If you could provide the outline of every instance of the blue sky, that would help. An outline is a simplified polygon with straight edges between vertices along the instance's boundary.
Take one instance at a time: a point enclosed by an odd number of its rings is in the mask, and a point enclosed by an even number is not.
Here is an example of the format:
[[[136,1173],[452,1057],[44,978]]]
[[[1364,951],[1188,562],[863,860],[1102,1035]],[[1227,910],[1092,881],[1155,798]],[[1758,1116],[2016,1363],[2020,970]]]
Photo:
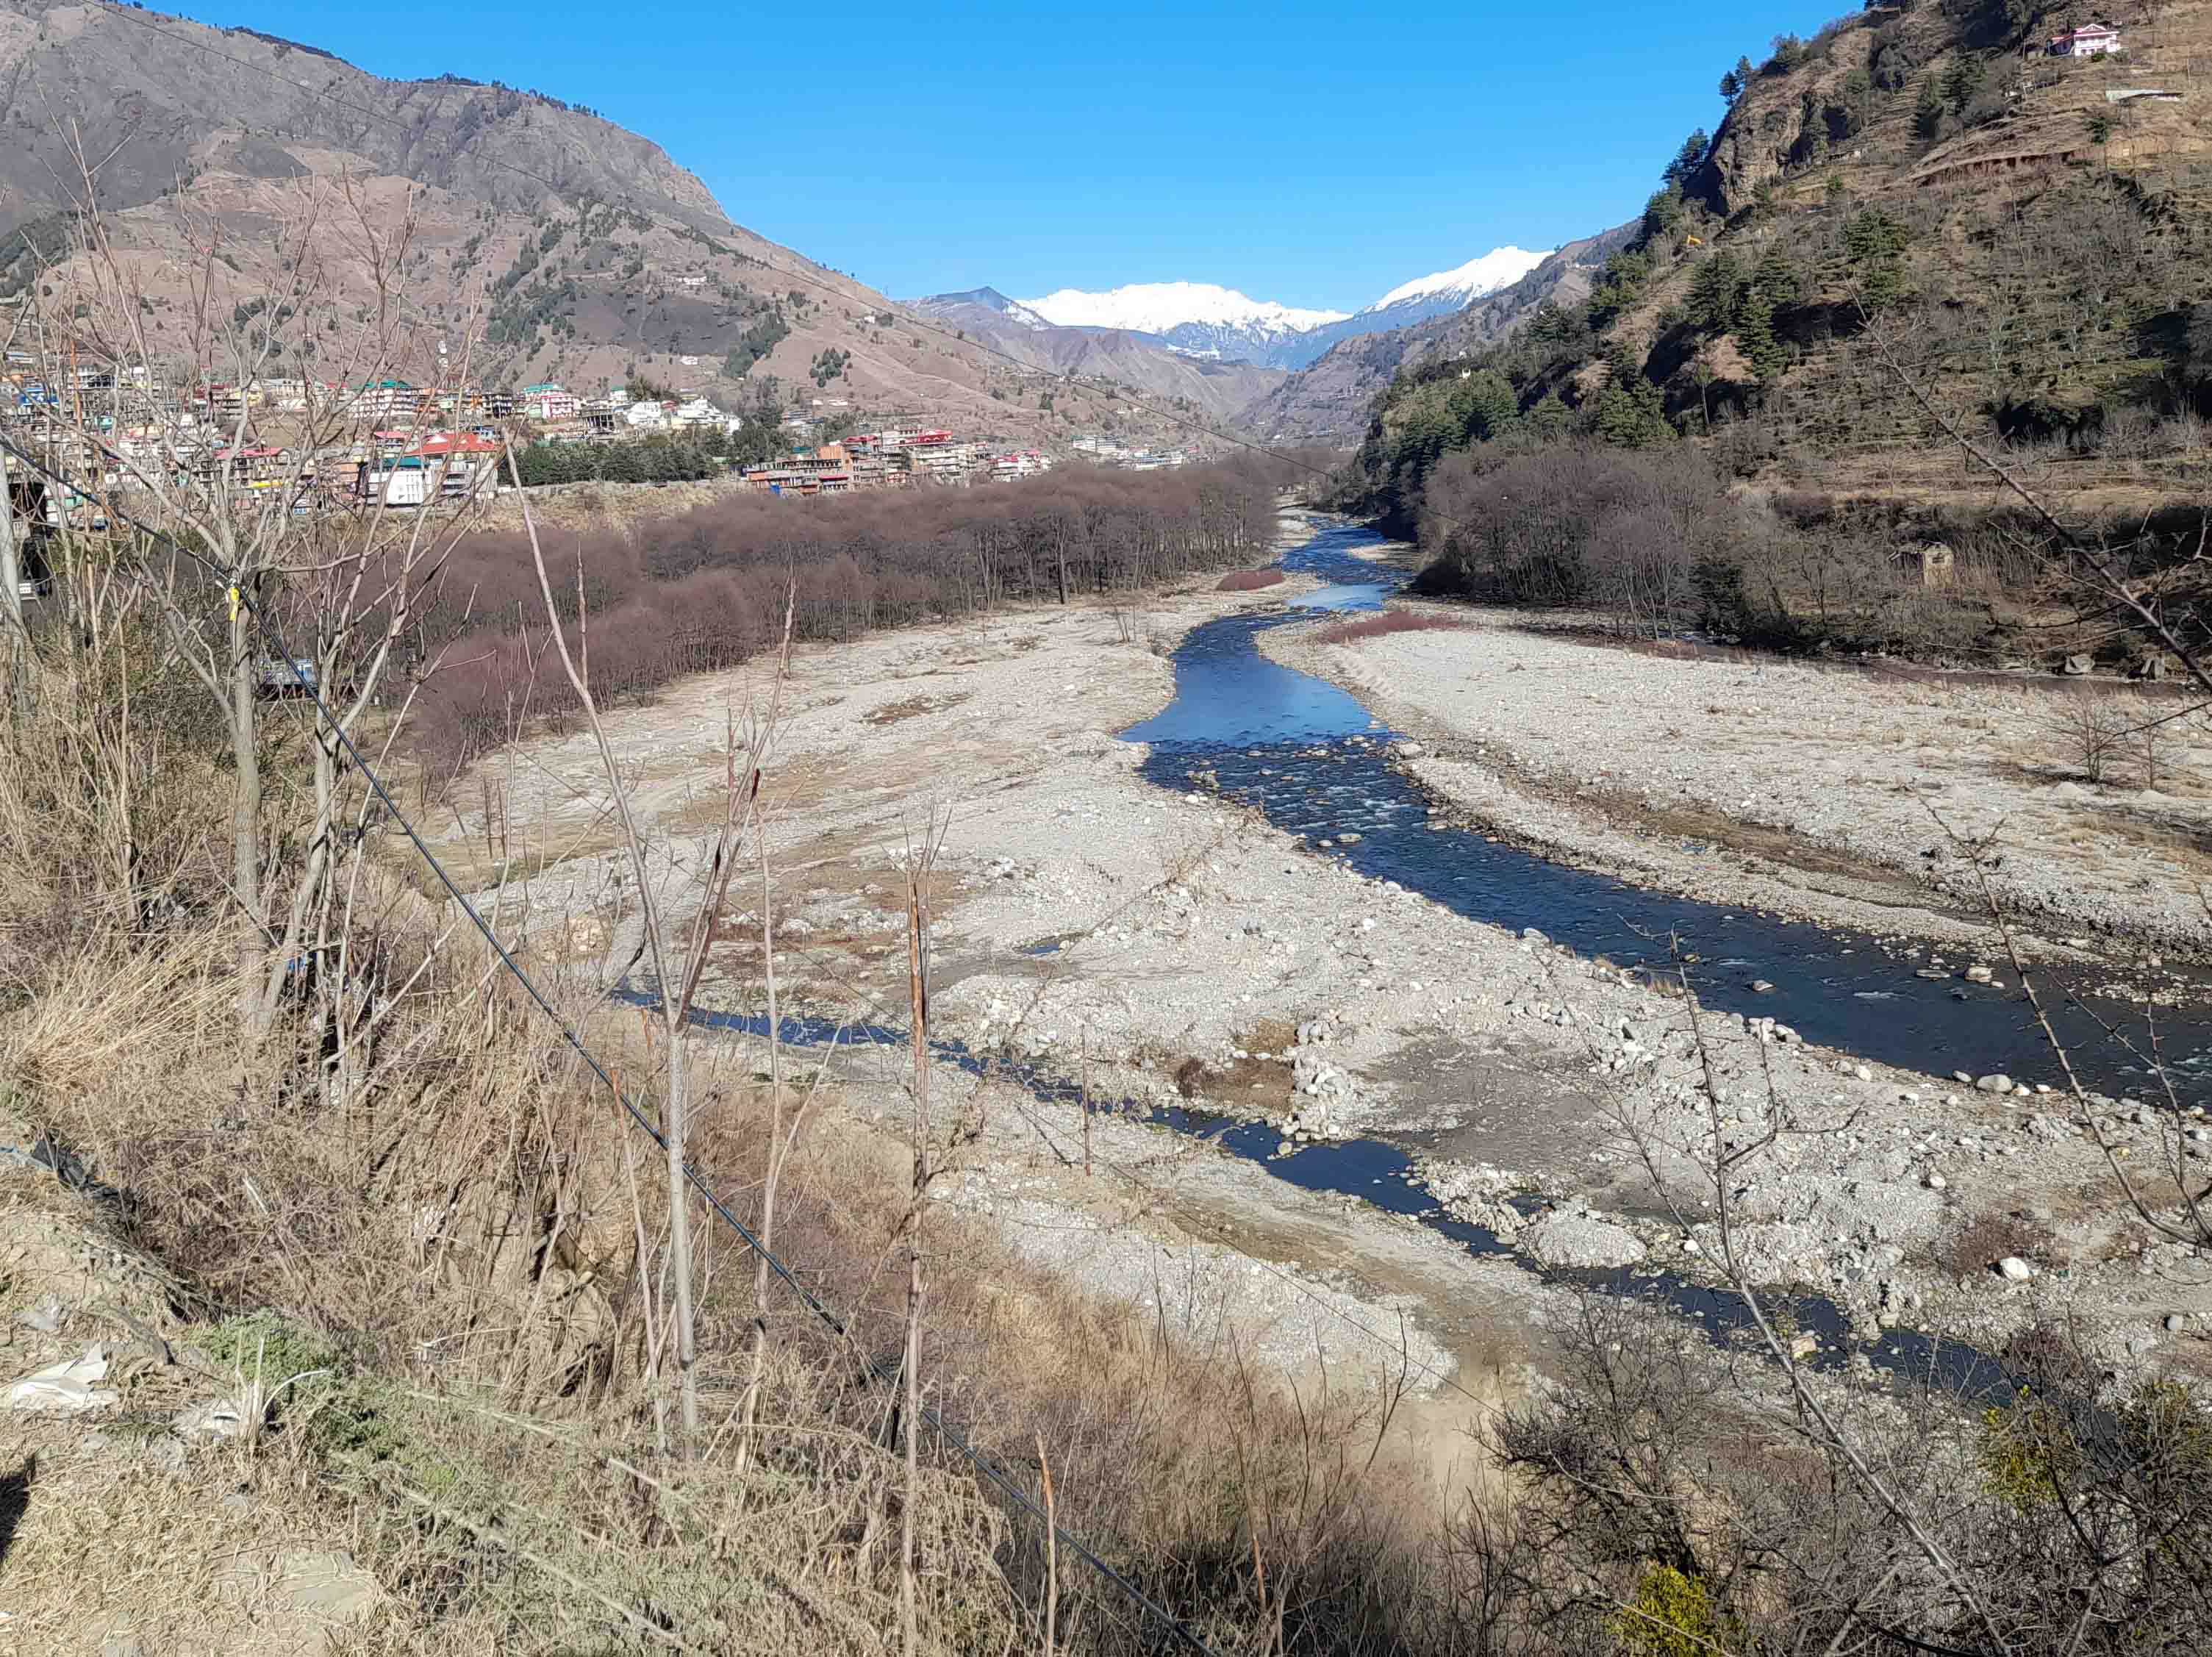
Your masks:
[[[901,298],[988,283],[1015,295],[1141,281],[1207,280],[1292,305],[1353,310],[1407,278],[1457,264],[1499,244],[1545,247],[1620,221],[1637,209],[1684,136],[1720,121],[1717,77],[1742,54],[1758,61],[1778,32],[1811,33],[1850,0],[1713,0],[1700,5],[1588,0],[1579,5],[1279,3],[1271,8],[1136,3],[1077,8],[991,3],[877,9],[665,0],[651,6],[520,0],[348,7],[295,0],[185,0],[188,15],[295,38],[398,79],[455,72],[578,100],[655,141],[701,176],[737,222]]]

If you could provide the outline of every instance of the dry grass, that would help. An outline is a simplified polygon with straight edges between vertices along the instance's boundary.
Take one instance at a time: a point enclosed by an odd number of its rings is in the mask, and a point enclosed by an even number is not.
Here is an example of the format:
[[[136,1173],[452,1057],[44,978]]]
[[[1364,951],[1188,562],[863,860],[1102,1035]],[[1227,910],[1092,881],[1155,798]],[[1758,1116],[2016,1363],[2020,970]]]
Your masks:
[[[2015,1256],[2045,1268],[2063,1263],[2057,1238],[2049,1225],[2025,1212],[1990,1210],[1962,1220],[1933,1245],[1934,1261],[1959,1284],[1990,1276],[2003,1259]]]
[[[1224,576],[1216,585],[1216,591],[1232,592],[1259,591],[1283,582],[1286,580],[1285,573],[1277,567],[1233,571]]]
[[[197,1447],[175,1477],[83,1460],[82,1423],[12,1423],[55,1480],[30,1485],[9,1556],[10,1607],[44,1628],[79,1629],[87,1606],[141,1630],[150,1648],[255,1649],[222,1633],[241,1606],[220,1561],[246,1558],[265,1586],[289,1551],[344,1551],[382,1587],[380,1606],[345,1648],[356,1652],[862,1651],[896,1648],[901,1429],[866,1364],[896,1350],[901,1306],[884,1269],[908,1201],[902,1148],[865,1132],[812,1132],[786,1178],[777,1243],[852,1332],[843,1338],[779,1293],[756,1435],[734,1430],[752,1327],[751,1259],[725,1229],[699,1239],[705,1433],[688,1462],[662,1453],[655,1423],[671,1383],[651,1373],[668,1217],[641,1177],[652,1150],[451,917],[373,856],[347,866],[358,958],[375,967],[346,989],[386,1015],[350,1089],[335,1087],[314,1001],[289,1002],[266,1045],[246,1050],[235,1026],[236,932],[220,884],[226,795],[215,766],[122,732],[118,775],[177,778],[146,835],[182,871],[151,928],[105,825],[52,810],[36,792],[95,767],[76,738],[31,715],[0,774],[0,929],[11,994],[0,1011],[0,1088],[123,1194],[111,1241],[16,1256],[15,1296],[120,1250],[147,1262],[131,1315],[158,1333],[104,1427],[168,1453],[170,1417],[188,1402],[289,1380],[253,1441]],[[1431,1570],[1419,1479],[1366,1454],[1384,1429],[1391,1397],[1364,1378],[1287,1401],[1229,1344],[1188,1350],[1125,1302],[1085,1296],[1012,1255],[995,1229],[946,1211],[935,1216],[922,1384],[945,1419],[1026,1482],[1040,1434],[1051,1455],[1060,1519],[1227,1648],[1252,1649],[1266,1621],[1285,1612],[1346,1654],[1405,1646]],[[1046,1565],[1038,1533],[929,1432],[921,1577],[927,1650],[1023,1649],[1034,1641]],[[695,1155],[741,1213],[753,1205],[765,1168],[761,1056],[738,1042],[703,1043]],[[1126,1600],[1062,1556],[1058,1625],[1066,1651],[1150,1649]],[[631,1089],[650,1102],[661,1062],[629,1015],[599,1012],[552,985]],[[1194,874],[1211,842],[1163,847],[1164,871]],[[245,1497],[237,1520],[205,1521],[223,1494]]]

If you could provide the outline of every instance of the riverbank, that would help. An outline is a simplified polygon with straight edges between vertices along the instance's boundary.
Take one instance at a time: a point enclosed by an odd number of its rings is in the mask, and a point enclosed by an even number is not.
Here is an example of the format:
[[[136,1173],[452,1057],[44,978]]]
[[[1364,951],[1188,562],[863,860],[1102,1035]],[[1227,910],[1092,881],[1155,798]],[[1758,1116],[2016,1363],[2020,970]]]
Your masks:
[[[835,1023],[904,1024],[900,870],[933,813],[943,824],[934,959],[936,1033],[1091,1085],[1095,1096],[1273,1123],[1325,1168],[1335,1142],[1364,1134],[1414,1152],[1428,1189],[1451,1211],[1494,1230],[1537,1268],[1632,1264],[1710,1273],[1708,1062],[1728,1133],[1773,1126],[1775,1141],[1739,1164],[1734,1193],[1760,1279],[1832,1293],[1870,1338],[1889,1321],[1923,1323],[1995,1345],[2022,1321],[2064,1308],[2105,1330],[2116,1361],[2190,1359],[2196,1344],[2164,1320],[2212,1313],[2137,1266],[2140,1241],[2104,1199],[2110,1172],[2033,1076],[2018,1100],[1811,1047],[1759,1021],[1691,1010],[1627,974],[1355,873],[1328,854],[1331,836],[1291,836],[1192,774],[1182,793],[1146,780],[1148,751],[1116,734],[1176,697],[1175,641],[1217,617],[1276,616],[1316,585],[1303,572],[1259,599],[1194,589],[1123,605],[1050,610],[799,653],[770,789],[782,1004]],[[1303,1191],[1255,1166],[1120,1119],[1097,1122],[1093,1156],[1117,1177],[1079,1179],[1079,1113],[973,1077],[956,1082],[981,1128],[959,1198],[1097,1285],[1140,1277],[1189,1335],[1229,1322],[1280,1360],[1364,1326],[1393,1340],[1402,1312],[1432,1393],[1441,1351],[1466,1372],[1517,1373],[1544,1361],[1535,1314],[1560,1293],[1499,1259],[1476,1262],[1404,1220]],[[763,686],[699,680],[609,723],[641,804],[673,835],[714,804],[726,710]],[[605,822],[590,746],[574,737],[532,746],[495,812],[550,841]],[[587,920],[612,874],[605,857],[574,850],[526,883],[533,911],[618,970],[635,943]],[[746,900],[715,960],[706,999],[731,1012],[760,1013],[757,905]],[[842,1059],[849,1111],[896,1132],[895,1054]],[[1994,1280],[1995,1259],[1953,1269],[2002,1230],[2037,1258],[2026,1290]],[[2146,1162],[2161,1155],[2159,1120],[2115,1102],[2112,1129]],[[1243,1259],[1257,1295],[1231,1314],[1218,1294]],[[1355,731],[1309,763],[1374,751],[1379,739]],[[482,835],[466,811],[455,820],[456,850]],[[1352,1297],[1323,1308],[1314,1288]]]
[[[767,792],[781,1009],[844,1024],[906,1023],[902,879],[907,849],[941,822],[933,970],[937,1033],[980,1047],[1012,1042],[1077,1075],[1087,1045],[1100,1096],[1181,1101],[1172,1078],[1185,1058],[1224,1062],[1233,1017],[1193,1032],[1178,1008],[1211,998],[1218,961],[1201,953],[1186,984],[1152,1002],[1137,976],[1075,968],[1075,956],[1024,952],[1061,933],[1093,937],[1145,915],[1228,841],[1250,838],[1226,811],[1188,806],[1135,774],[1145,751],[1115,735],[1173,699],[1173,647],[1190,627],[1227,613],[1274,612],[1320,584],[1298,575],[1256,594],[1218,592],[1212,578],[1186,589],[921,628],[795,652]],[[1080,1175],[1080,1114],[940,1065],[941,1108],[973,1111],[980,1135],[946,1199],[999,1222],[1013,1247],[1092,1289],[1124,1295],[1191,1339],[1236,1339],[1279,1371],[1399,1372],[1433,1412],[1515,1395],[1538,1355],[1544,1289],[1503,1261],[1476,1262],[1421,1228],[1284,1186],[1261,1168],[1117,1116],[1094,1122],[1092,1177]],[[453,791],[438,847],[535,961],[608,981],[634,954],[603,778],[588,732],[522,744]],[[654,828],[653,866],[665,900],[696,903],[694,858],[719,811],[728,721],[766,703],[771,685],[758,672],[692,679],[605,719],[636,809]],[[720,1011],[762,1012],[758,886],[734,897],[701,998]],[[899,1060],[855,1047],[834,1062],[841,1131],[900,1132]],[[1118,1017],[1062,998],[1085,983],[1143,1003]],[[1310,534],[1298,516],[1283,545]]]
[[[1270,632],[1262,646],[1271,658],[1344,686],[1425,750],[1407,768],[1436,794],[1518,842],[1648,885],[1812,920],[1962,946],[1987,937],[1990,899],[2019,922],[2036,959],[2064,959],[2093,950],[2137,962],[2148,955],[2203,956],[2212,941],[2202,889],[2212,875],[2212,744],[2197,720],[2160,725],[2148,760],[2137,737],[2097,757],[2101,782],[2085,775],[2086,705],[2078,689],[1938,675],[1899,678],[1760,659],[1675,655],[1537,633],[1505,611],[1413,605],[1461,625],[1328,644],[1311,628]],[[2163,713],[2105,688],[2096,701],[2126,723]]]

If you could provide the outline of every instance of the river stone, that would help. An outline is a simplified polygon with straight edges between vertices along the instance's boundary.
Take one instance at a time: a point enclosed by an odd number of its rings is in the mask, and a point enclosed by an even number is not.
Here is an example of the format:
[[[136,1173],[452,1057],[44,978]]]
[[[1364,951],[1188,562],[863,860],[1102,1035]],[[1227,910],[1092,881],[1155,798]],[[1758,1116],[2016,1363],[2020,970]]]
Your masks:
[[[1421,758],[1425,751],[1420,744],[1411,741],[1401,741],[1394,745],[1395,751],[1399,757],[1405,759]]]
[[[2067,656],[2063,662],[2063,671],[2066,676],[2079,677],[2088,675],[2092,671],[2094,665],[2092,658],[2086,654],[2076,653]]]
[[[1992,1073],[1980,1077],[1974,1083],[1977,1089],[1986,1093],[2000,1095],[2008,1094],[2012,1091],[2014,1084],[2010,1077],[2002,1073]]]
[[[1735,1226],[1732,1235],[1735,1267],[1745,1281],[1759,1285],[1814,1281],[1825,1276],[1826,1266],[1818,1235],[1807,1226],[1787,1222],[1761,1222]],[[1717,1225],[1707,1222],[1694,1229],[1707,1258],[1726,1265]]]
[[[1537,1259],[1549,1266],[1573,1268],[1607,1268],[1633,1265],[1645,1259],[1645,1247],[1636,1236],[1622,1227],[1583,1215],[1553,1212],[1528,1229],[1525,1235],[1526,1245]]]
[[[2007,1281],[2019,1283],[2028,1281],[2033,1275],[2033,1268],[2027,1260],[2017,1256],[2008,1256],[1997,1262],[1996,1270]]]

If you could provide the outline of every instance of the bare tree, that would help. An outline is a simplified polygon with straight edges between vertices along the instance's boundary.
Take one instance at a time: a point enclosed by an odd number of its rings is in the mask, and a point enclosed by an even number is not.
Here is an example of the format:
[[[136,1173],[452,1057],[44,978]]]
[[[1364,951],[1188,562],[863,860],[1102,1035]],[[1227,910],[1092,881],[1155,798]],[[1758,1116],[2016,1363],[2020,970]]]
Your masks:
[[[421,506],[400,513],[350,487],[355,457],[378,452],[369,436],[413,361],[428,360],[400,313],[399,270],[414,232],[408,211],[388,222],[348,184],[305,183],[289,196],[270,246],[241,262],[218,219],[179,209],[193,258],[184,268],[185,305],[166,313],[148,294],[146,258],[120,243],[97,205],[97,178],[83,169],[78,241],[27,322],[31,351],[51,384],[64,391],[29,434],[47,491],[58,606],[66,616],[93,602],[92,585],[122,566],[159,606],[172,647],[209,696],[227,734],[233,775],[230,886],[237,913],[238,1011],[248,1053],[264,1039],[314,938],[327,943],[345,789],[345,743],[382,698],[416,625],[422,599],[491,472],[426,459],[429,484]],[[269,696],[313,690],[313,804],[301,832],[286,831],[264,794],[263,725]],[[370,303],[351,294],[358,325],[338,326],[342,286],[329,258],[333,248],[368,278]],[[473,329],[464,325],[458,367],[465,396]]]

